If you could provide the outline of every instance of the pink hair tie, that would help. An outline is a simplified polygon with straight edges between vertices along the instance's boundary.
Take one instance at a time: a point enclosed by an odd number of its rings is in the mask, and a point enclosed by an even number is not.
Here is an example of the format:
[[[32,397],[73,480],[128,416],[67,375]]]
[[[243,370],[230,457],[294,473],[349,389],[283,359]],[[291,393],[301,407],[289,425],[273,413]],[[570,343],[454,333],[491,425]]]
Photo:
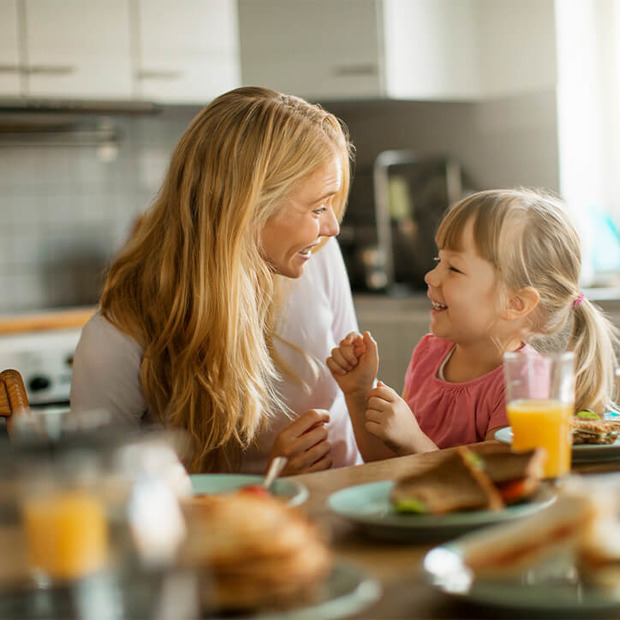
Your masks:
[[[574,308],[580,305],[584,299],[584,293],[582,292],[581,291],[579,295],[572,303],[572,307]]]

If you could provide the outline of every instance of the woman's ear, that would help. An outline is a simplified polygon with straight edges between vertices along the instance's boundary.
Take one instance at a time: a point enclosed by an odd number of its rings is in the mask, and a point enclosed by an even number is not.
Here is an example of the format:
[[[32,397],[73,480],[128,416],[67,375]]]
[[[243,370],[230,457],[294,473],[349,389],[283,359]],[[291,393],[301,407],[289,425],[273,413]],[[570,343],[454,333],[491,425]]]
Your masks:
[[[540,298],[538,291],[532,287],[524,287],[524,288],[511,292],[507,303],[503,313],[503,318],[507,320],[512,320],[521,319],[525,317],[538,305]]]

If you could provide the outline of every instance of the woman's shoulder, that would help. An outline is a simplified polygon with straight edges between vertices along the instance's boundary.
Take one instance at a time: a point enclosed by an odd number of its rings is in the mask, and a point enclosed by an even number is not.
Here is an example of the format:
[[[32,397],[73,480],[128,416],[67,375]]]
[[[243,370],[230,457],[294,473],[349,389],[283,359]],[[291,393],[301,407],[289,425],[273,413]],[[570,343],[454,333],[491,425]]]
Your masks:
[[[85,344],[102,351],[121,348],[128,350],[132,352],[141,354],[142,350],[137,341],[114,325],[111,321],[104,317],[100,308],[83,327],[80,342],[83,347]]]

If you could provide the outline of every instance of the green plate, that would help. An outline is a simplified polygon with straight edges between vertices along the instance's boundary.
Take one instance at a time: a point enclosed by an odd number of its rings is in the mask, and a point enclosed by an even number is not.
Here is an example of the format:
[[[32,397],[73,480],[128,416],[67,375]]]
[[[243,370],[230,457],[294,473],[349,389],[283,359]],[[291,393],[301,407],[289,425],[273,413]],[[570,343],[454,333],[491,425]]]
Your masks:
[[[325,586],[319,595],[317,602],[311,605],[295,609],[291,609],[281,613],[258,614],[251,616],[255,620],[326,620],[347,617],[357,613],[379,599],[381,592],[381,587],[378,581],[368,575],[359,567],[345,563],[340,563],[335,565]]]
[[[196,474],[190,476],[192,487],[194,494],[219,494],[234,491],[244,486],[252,484],[260,484],[264,478],[259,475],[231,474]],[[289,506],[298,506],[307,500],[309,493],[307,487],[298,482],[289,480],[285,478],[275,479],[271,491],[273,495],[288,499]]]
[[[508,612],[508,617],[521,618],[592,618],[597,617],[620,618],[620,591],[606,591],[583,582],[579,577],[571,560],[567,557],[530,569],[519,576],[501,579],[474,579],[471,571],[464,563],[469,535],[448,544],[436,547],[426,554],[423,564],[424,578],[433,586],[451,597],[464,600],[484,608],[486,617],[504,617]],[[489,608],[495,608],[497,615],[489,616]]]
[[[555,498],[555,493],[548,487],[544,487],[534,500],[498,511],[470,511],[441,515],[405,514],[394,511],[389,497],[395,481],[379,481],[371,483],[349,487],[331,494],[328,499],[329,508],[336,513],[353,521],[370,535],[384,539],[419,542],[445,540],[473,529],[495,523],[508,521],[528,515],[550,504]]]

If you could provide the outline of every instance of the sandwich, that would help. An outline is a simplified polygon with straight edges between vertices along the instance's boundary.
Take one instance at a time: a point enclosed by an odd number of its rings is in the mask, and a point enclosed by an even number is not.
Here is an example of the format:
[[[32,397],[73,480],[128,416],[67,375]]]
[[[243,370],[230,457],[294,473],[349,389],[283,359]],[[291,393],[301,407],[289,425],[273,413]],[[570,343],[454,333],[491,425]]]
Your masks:
[[[513,577],[561,554],[578,553],[584,536],[597,513],[595,504],[587,495],[567,493],[561,495],[548,507],[528,517],[472,534],[462,541],[464,562],[473,572],[476,577],[493,578]]]
[[[555,501],[548,507],[528,517],[468,535],[460,541],[464,562],[476,578],[491,579],[513,578],[544,565],[555,572],[559,569],[578,577],[578,582],[601,589],[617,597],[620,592],[620,523],[619,502],[612,482],[596,484],[584,478],[574,477],[564,482]]]
[[[438,463],[429,469],[397,480],[391,494],[392,504],[397,512],[410,512],[436,514],[470,510],[501,510],[506,506],[531,496],[539,486],[545,453],[540,450],[534,450],[522,453],[512,453],[508,446],[497,445],[485,447],[475,451],[464,446],[446,452]]]
[[[618,437],[620,430],[620,422],[611,421],[596,417],[582,417],[578,414],[570,418],[573,445],[588,444],[606,445],[614,443]]]
[[[584,531],[578,548],[576,565],[580,575],[585,583],[612,594],[616,598],[620,593],[620,501],[613,481],[609,481],[611,488],[607,488],[604,483],[589,489],[597,510],[595,518],[584,524]]]
[[[410,512],[440,514],[464,510],[476,510],[485,509],[498,510],[503,508],[504,504],[499,493],[483,470],[479,467],[476,459],[466,447],[459,447],[453,452],[446,453],[439,463],[430,469],[397,480],[391,494],[391,498],[394,508],[399,512]]]

